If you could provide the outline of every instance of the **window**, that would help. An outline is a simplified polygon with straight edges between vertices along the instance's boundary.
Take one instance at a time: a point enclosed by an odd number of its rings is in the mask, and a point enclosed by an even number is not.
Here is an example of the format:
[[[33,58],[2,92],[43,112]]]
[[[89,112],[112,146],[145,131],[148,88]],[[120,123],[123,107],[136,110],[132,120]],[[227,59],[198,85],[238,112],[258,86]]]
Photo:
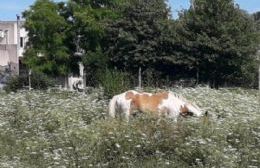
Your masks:
[[[24,47],[24,38],[22,37],[20,37],[20,47]]]

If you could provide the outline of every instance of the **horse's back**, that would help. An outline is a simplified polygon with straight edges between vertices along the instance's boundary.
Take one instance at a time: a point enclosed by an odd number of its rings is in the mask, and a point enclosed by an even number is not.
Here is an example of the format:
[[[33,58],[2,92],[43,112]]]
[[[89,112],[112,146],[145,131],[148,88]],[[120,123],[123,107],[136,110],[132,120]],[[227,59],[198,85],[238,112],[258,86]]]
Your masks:
[[[159,106],[162,102],[163,100],[168,98],[168,93],[166,92],[158,93],[154,94],[143,92],[135,92],[129,91],[127,92],[126,93],[126,98],[130,100],[131,100],[131,106],[132,110],[138,110],[144,112],[148,111],[151,112],[156,112],[159,110]]]

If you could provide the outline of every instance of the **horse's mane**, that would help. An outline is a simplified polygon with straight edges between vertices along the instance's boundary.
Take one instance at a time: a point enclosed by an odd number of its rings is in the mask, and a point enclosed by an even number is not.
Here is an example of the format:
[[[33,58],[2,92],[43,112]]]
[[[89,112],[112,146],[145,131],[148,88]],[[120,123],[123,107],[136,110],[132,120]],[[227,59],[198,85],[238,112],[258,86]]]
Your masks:
[[[181,95],[175,93],[171,91],[169,91],[170,94],[183,101],[189,104],[194,106],[195,107],[199,109],[199,108],[196,103],[188,101],[188,100]]]
[[[170,94],[175,97],[182,100],[183,101],[188,102],[186,103],[191,103],[181,95],[178,94],[171,91],[169,91]]]

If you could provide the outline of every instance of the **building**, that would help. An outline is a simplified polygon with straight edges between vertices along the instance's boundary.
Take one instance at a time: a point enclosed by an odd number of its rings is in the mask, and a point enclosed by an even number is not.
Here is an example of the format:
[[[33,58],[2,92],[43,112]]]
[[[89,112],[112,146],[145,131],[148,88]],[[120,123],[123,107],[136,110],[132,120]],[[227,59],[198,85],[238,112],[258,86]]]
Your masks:
[[[0,21],[0,89],[2,88],[8,79],[8,77],[12,75],[16,75],[25,74],[26,70],[23,67],[22,60],[25,49],[25,44],[27,43],[28,39],[28,33],[23,26],[24,25],[24,21],[20,21],[18,16],[17,21]],[[82,90],[84,87],[83,83],[87,83],[83,79],[84,72],[84,67],[80,62],[79,65],[80,76],[75,76],[71,75],[67,78],[65,83],[69,84],[68,85],[64,84],[65,87],[71,90]]]
[[[24,21],[20,21],[18,16],[17,21],[0,21],[0,72],[10,72],[10,73],[15,75],[19,75],[19,66],[21,63],[21,59],[23,56],[25,45],[28,40],[27,32],[26,32],[24,26],[23,28]]]

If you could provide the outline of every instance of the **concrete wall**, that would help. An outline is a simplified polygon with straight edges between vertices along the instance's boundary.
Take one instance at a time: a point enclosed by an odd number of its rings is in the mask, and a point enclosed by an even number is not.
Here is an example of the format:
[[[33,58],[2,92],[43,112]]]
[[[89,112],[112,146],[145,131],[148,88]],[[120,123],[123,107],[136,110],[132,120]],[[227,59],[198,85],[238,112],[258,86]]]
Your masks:
[[[0,45],[0,64],[3,68],[3,66],[7,67],[5,66],[10,66],[12,74],[14,74],[18,75],[19,71],[19,61],[17,57],[17,45],[13,44],[11,45]]]
[[[4,31],[6,35],[7,36],[3,39],[0,39],[0,44],[17,44],[17,25],[15,21],[0,21],[0,30]]]
[[[23,27],[22,27],[24,22],[22,21],[19,22],[19,29],[17,26],[17,21],[0,21],[0,31],[4,32],[4,36],[2,39],[0,36],[0,70],[2,70],[6,68],[6,67],[10,67],[11,69],[12,74],[19,74],[19,57],[23,57],[24,49],[25,49],[25,45],[28,40],[27,33]],[[23,43],[21,47],[20,38],[24,38],[22,39]],[[19,30],[19,32],[16,31]],[[19,39],[17,38],[20,37]]]

